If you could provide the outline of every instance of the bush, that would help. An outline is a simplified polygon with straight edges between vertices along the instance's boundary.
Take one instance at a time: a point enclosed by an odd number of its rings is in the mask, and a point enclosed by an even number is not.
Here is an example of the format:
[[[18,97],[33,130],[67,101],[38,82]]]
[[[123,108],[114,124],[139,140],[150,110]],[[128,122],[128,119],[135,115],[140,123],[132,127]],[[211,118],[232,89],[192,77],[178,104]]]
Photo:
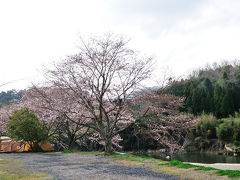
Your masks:
[[[217,139],[216,132],[216,127],[219,122],[213,115],[202,114],[199,118],[201,120],[191,128],[191,133],[193,141],[193,144],[195,148],[205,150],[210,148],[213,142]]]
[[[200,121],[196,124],[192,131],[193,136],[196,137],[200,137],[209,139],[213,139],[216,138],[216,127],[218,123],[217,119],[212,115],[210,115],[202,114],[200,117]]]
[[[9,121],[7,124],[7,129],[9,134],[11,138],[18,140],[22,140],[29,143],[33,151],[37,151],[37,144],[42,141],[47,140],[48,136],[47,130],[43,123],[39,121],[39,120],[35,115],[33,112],[26,108],[21,108],[23,109],[17,110],[9,117]]]
[[[239,145],[240,143],[240,118],[229,117],[231,118],[224,119],[222,124],[220,124],[217,128],[217,134],[218,138],[226,142],[230,143],[234,143],[235,145]]]

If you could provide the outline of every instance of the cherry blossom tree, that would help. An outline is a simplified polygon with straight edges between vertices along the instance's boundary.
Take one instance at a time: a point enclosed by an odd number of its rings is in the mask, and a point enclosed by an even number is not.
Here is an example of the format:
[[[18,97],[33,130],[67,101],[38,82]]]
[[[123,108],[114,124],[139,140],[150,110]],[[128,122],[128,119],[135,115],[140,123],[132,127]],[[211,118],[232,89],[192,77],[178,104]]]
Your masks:
[[[80,106],[75,103],[73,99],[70,99],[70,96],[67,96],[57,88],[47,87],[43,87],[39,88],[33,87],[23,92],[22,99],[11,104],[6,106],[3,106],[0,110],[0,122],[2,132],[6,134],[6,124],[9,119],[8,117],[16,110],[23,108],[27,108],[34,112],[41,122],[42,121],[47,129],[49,138],[53,139],[59,145],[63,147],[61,148],[66,148],[70,149],[74,146],[76,141],[82,138],[87,132],[89,128],[84,127],[83,119],[79,110],[83,109],[78,107]],[[64,143],[62,140],[63,138],[69,141]]]
[[[183,98],[175,96],[171,94],[160,94],[157,92],[152,90],[148,90],[137,94],[135,98],[133,98],[130,104],[131,105],[134,116],[137,120],[135,126],[138,127],[138,123],[144,123],[144,128],[137,128],[135,129],[139,132],[134,133],[142,133],[150,137],[156,141],[162,147],[166,147],[170,152],[181,149],[185,145],[188,133],[188,128],[199,120],[188,114],[184,114],[179,112],[178,108],[181,104],[183,102]]]
[[[105,148],[105,151],[110,152],[113,150],[113,143],[120,141],[119,132],[135,121],[128,109],[127,102],[130,97],[132,92],[136,90],[144,80],[150,76],[152,63],[152,58],[148,57],[142,57],[135,51],[127,47],[127,42],[121,37],[119,37],[109,34],[102,37],[97,37],[91,38],[87,41],[82,40],[79,49],[79,53],[68,57],[62,62],[54,65],[54,68],[47,70],[46,76],[50,85],[59,88],[67,95],[75,99],[79,109],[84,109],[82,115],[86,120],[85,126],[94,129]]]
[[[58,88],[54,87],[41,87],[39,88],[35,86],[26,92],[23,98],[24,104],[32,109],[38,116],[38,118],[45,122],[48,126],[49,130],[49,135],[55,137],[55,142],[58,138],[58,143],[65,148],[72,149],[76,143],[76,141],[82,138],[88,132],[89,128],[84,126],[85,124],[86,118],[83,118],[83,114],[84,108],[80,107],[76,101],[75,97],[70,95],[71,92],[67,93]],[[62,141],[63,138],[68,140],[67,144]]]
[[[5,135],[7,134],[6,125],[9,119],[8,119],[11,114],[20,107],[16,106],[18,105],[6,105],[0,108],[0,131],[1,135]]]

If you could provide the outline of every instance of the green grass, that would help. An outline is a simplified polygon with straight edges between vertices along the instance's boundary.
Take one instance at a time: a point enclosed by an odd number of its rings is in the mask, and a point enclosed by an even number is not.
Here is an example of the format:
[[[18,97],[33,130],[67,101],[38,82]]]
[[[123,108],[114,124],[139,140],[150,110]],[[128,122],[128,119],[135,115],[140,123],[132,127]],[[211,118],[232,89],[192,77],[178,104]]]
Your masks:
[[[203,171],[218,170],[215,168],[202,166],[194,165],[188,163],[184,163],[180,161],[176,160],[172,160],[172,161],[167,162],[163,164],[160,165],[164,165],[175,166],[178,168],[193,168],[197,170],[205,170]]]
[[[63,150],[62,153],[77,153],[79,151],[71,150]]]
[[[40,180],[47,179],[46,174],[37,172],[31,169],[27,168],[25,168],[23,163],[21,161],[13,159],[9,159],[5,158],[1,160],[0,161],[0,179],[3,180]]]
[[[227,175],[228,176],[232,178],[236,178],[240,177],[240,171],[238,170],[217,170],[216,173],[217,174],[221,176]]]
[[[129,154],[120,155],[122,154],[113,153],[115,154],[111,154],[110,157],[120,159],[131,161],[134,161],[143,162],[147,160],[154,161],[163,162],[165,162],[159,159],[154,158],[147,156],[140,156]]]
[[[84,151],[70,150],[64,150],[60,152],[65,153],[74,153],[85,154],[100,155],[105,155],[109,156],[111,154],[103,152],[89,151]]]
[[[232,178],[236,178],[240,177],[240,171],[238,170],[222,170],[210,167],[207,167],[195,165],[190,164],[181,162],[182,161],[172,160],[174,161],[170,161],[160,165],[164,165],[175,166],[178,168],[194,168],[196,170],[210,171],[212,170],[216,171],[214,173],[220,176],[224,176],[225,175]]]

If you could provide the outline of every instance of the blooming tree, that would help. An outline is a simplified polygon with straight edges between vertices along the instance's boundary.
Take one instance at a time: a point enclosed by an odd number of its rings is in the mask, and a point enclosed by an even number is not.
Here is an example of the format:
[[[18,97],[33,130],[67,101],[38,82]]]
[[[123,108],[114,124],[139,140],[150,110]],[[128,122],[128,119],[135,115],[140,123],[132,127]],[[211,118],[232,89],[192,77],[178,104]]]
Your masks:
[[[9,117],[13,112],[19,108],[17,105],[6,105],[0,108],[0,129],[1,135],[6,135],[7,131],[6,125],[9,119]]]
[[[66,148],[71,149],[75,145],[76,141],[80,139],[87,133],[89,128],[84,126],[85,124],[86,118],[83,117],[84,108],[80,107],[76,100],[76,98],[70,94],[71,92],[66,93],[66,91],[63,92],[61,89],[54,87],[33,87],[25,93],[23,100],[25,102],[25,106],[31,107],[38,117],[48,125],[49,131],[50,136],[55,136],[58,140],[58,144],[65,145],[61,140],[60,136],[66,136],[69,141],[65,147]]]
[[[128,109],[127,102],[132,92],[138,88],[141,82],[150,76],[151,70],[152,58],[140,57],[138,53],[127,47],[127,43],[123,38],[108,34],[99,38],[92,38],[88,41],[83,41],[79,49],[79,53],[68,57],[61,63],[55,64],[53,69],[47,70],[46,74],[51,86],[58,88],[70,97],[74,97],[78,105],[77,108],[85,109],[81,115],[86,119],[85,126],[94,129],[100,139],[99,139],[105,147],[105,151],[112,151],[113,144],[120,140],[118,133],[135,121]]]
[[[6,133],[6,126],[5,126],[9,119],[8,117],[15,111],[22,108],[27,108],[34,112],[40,121],[42,121],[47,129],[49,137],[54,138],[55,142],[58,139],[57,143],[66,148],[72,148],[77,140],[81,139],[87,132],[89,128],[83,127],[83,119],[81,115],[82,108],[79,108],[79,105],[75,103],[74,99],[71,99],[70,96],[66,96],[65,93],[61,92],[59,88],[45,87],[38,88],[33,86],[32,88],[23,92],[22,99],[11,104],[6,106],[3,106],[0,110],[0,114],[1,130]],[[60,136],[66,136],[69,141],[68,143],[63,143],[59,137]]]
[[[198,120],[190,115],[179,112],[178,108],[184,100],[179,97],[169,94],[159,94],[153,90],[149,90],[141,93],[137,94],[135,98],[132,99],[131,103],[132,109],[136,119],[137,119],[136,124],[141,123],[145,123],[145,128],[137,128],[138,131],[150,137],[160,144],[159,145],[168,149],[172,152],[183,147],[186,139],[187,133],[188,128],[193,124],[197,122]]]

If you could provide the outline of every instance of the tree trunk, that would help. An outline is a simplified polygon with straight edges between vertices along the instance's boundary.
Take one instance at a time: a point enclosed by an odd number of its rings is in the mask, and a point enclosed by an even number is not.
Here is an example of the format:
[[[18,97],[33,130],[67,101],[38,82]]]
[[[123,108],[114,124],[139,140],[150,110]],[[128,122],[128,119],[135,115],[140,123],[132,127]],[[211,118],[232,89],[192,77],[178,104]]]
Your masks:
[[[68,149],[71,150],[74,148],[75,144],[76,141],[74,137],[70,137],[70,141],[68,145]]]
[[[106,142],[105,148],[105,152],[109,153],[113,152],[112,143],[111,139],[108,139],[104,142]]]
[[[30,142],[29,144],[33,152],[42,152],[43,151],[39,145],[38,142]]]

